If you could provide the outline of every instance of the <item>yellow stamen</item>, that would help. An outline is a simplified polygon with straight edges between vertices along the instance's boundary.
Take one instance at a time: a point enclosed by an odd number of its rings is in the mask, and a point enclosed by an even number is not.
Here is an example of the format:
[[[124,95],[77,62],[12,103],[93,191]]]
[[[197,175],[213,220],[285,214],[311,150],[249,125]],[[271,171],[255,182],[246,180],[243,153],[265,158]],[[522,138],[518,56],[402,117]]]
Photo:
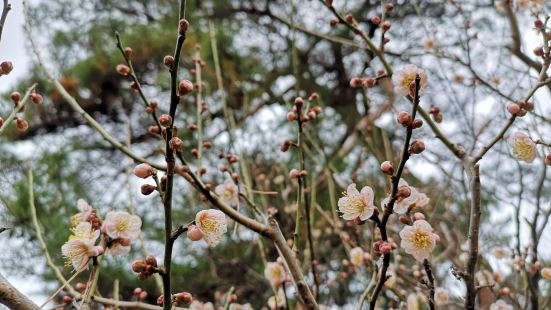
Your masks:
[[[427,248],[430,244],[431,237],[426,233],[424,232],[417,231],[410,239],[411,242],[418,248]]]

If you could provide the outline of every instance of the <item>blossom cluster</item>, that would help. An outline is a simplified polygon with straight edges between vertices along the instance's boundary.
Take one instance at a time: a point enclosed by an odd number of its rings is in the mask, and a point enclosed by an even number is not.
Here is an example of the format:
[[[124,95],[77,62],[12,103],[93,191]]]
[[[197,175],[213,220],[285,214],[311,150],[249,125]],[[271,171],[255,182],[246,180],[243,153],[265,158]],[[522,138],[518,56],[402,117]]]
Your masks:
[[[88,263],[91,258],[96,257],[104,253],[115,256],[128,253],[130,249],[131,243],[139,237],[141,230],[142,221],[138,216],[122,211],[109,211],[103,221],[97,215],[96,210],[89,205],[86,201],[78,199],[77,206],[80,212],[71,217],[71,228],[72,234],[67,242],[62,246],[61,251],[66,260],[66,265],[72,265],[75,271],[86,268]],[[98,243],[101,235],[101,241]]]

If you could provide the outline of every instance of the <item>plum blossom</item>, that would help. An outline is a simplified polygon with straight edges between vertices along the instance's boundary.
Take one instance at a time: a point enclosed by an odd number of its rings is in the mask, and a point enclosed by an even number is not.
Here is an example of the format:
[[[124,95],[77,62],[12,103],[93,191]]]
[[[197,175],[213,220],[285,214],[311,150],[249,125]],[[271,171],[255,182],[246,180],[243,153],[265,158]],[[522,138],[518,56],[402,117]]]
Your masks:
[[[102,226],[102,231],[108,236],[113,239],[128,239],[131,241],[135,240],[140,234],[141,230],[142,221],[138,216],[129,214],[128,212],[120,211],[111,211],[107,213],[107,214]]]
[[[431,226],[426,220],[417,220],[410,226],[405,226],[399,233],[401,240],[401,246],[405,251],[407,253],[412,255],[418,261],[422,261],[430,256],[436,244],[436,238]]]
[[[358,267],[362,266],[363,262],[364,251],[363,251],[361,247],[356,247],[350,250],[350,260],[352,264],[356,267]]]
[[[394,86],[395,92],[403,96],[407,96],[410,92],[410,88],[411,84],[415,81],[416,74],[419,74],[420,78],[420,92],[422,92],[426,85],[428,79],[427,75],[424,70],[412,64],[408,64],[396,71],[392,77],[392,82]]]
[[[514,307],[503,300],[499,300],[491,304],[489,310],[514,310]]]
[[[203,234],[203,238],[206,242],[209,247],[213,247],[217,245],[221,240],[223,234],[227,232],[227,221],[226,217],[224,213],[218,210],[214,209],[209,209],[207,210],[203,210],[197,213],[195,220],[196,226],[200,229]]]
[[[88,221],[89,217],[94,213],[94,209],[84,200],[82,199],[78,199],[77,204],[77,208],[78,208],[80,212],[76,214],[71,217],[71,224],[72,226],[76,226],[81,222],[83,222]]]
[[[82,222],[76,226],[78,227],[73,228],[73,235],[70,236],[68,241],[60,248],[63,256],[66,260],[66,265],[68,266],[72,265],[75,271],[84,267],[89,260],[89,258],[97,256],[103,253],[103,247],[94,245],[99,235],[99,230],[93,230],[90,222]]]
[[[269,308],[272,310],[278,309],[284,306],[285,304],[285,297],[283,289],[280,288],[277,293],[276,295],[270,297],[267,302]]]
[[[415,187],[409,186],[406,180],[400,179],[398,186],[399,188],[405,186],[409,187],[411,192],[410,196],[403,198],[402,197],[397,199],[394,204],[393,211],[399,214],[405,214],[409,210],[416,208],[422,208],[428,205],[431,199],[427,197],[426,194],[419,192]],[[390,197],[386,197],[386,198],[382,200],[381,205],[383,210],[390,200]]]
[[[268,262],[266,265],[264,272],[265,277],[267,278],[272,286],[276,288],[280,287],[283,282],[284,284],[286,274],[285,271],[284,267],[280,264],[276,262]]]
[[[348,186],[347,191],[343,194],[345,195],[338,200],[339,213],[341,211],[343,219],[348,220],[353,220],[359,217],[363,221],[367,220],[373,215],[375,208],[374,203],[373,205],[374,194],[373,190],[367,186],[363,187],[360,192],[356,189],[356,185],[357,184],[353,183]]]
[[[237,185],[230,179],[226,179],[223,184],[218,185],[215,189],[215,193],[220,197],[222,201],[230,205],[231,206],[236,206],[238,205],[239,197],[239,190]]]
[[[536,157],[536,145],[532,139],[526,134],[522,132],[515,132],[509,137],[508,141],[510,146],[512,150],[512,154],[517,160],[522,161],[529,163],[533,162]]]
[[[546,267],[541,270],[541,274],[542,278],[547,280],[551,280],[551,267]]]
[[[446,305],[449,301],[449,297],[448,290],[444,288],[440,287],[437,287],[435,290],[434,300],[435,300],[436,305],[441,306],[442,306]]]
[[[417,294],[412,293],[407,296],[406,305],[407,303],[407,309],[410,310],[419,310],[420,308]]]

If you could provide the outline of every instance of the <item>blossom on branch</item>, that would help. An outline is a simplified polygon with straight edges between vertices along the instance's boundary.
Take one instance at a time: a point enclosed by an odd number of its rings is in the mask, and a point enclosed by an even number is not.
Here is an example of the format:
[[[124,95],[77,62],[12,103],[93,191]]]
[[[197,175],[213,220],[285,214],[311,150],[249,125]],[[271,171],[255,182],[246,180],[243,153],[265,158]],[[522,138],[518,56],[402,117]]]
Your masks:
[[[120,211],[112,211],[107,213],[106,217],[102,226],[102,231],[108,236],[113,239],[128,239],[131,241],[135,240],[140,235],[142,222],[138,216],[129,214],[128,212]]]
[[[511,147],[513,156],[520,161],[524,161],[530,164],[535,159],[536,155],[536,145],[529,136],[524,133],[520,132],[515,132],[509,139],[508,141]]]
[[[393,211],[399,214],[404,214],[411,210],[415,208],[421,208],[427,206],[431,200],[425,194],[418,191],[415,187],[409,186],[406,180],[400,179],[398,186],[400,188],[404,187],[408,187],[410,191],[410,195],[407,197],[400,197],[396,200],[394,204]],[[382,200],[381,205],[383,209],[387,206],[390,200],[390,196]]]
[[[94,245],[99,235],[99,231],[92,228],[92,224],[88,222],[82,222],[73,229],[73,235],[70,236],[68,241],[60,248],[63,256],[66,260],[66,265],[68,266],[72,265],[75,271],[84,267],[88,262],[91,257],[97,256],[103,253],[103,247]]]
[[[268,279],[271,285],[275,288],[277,288],[281,286],[285,281],[285,279],[286,275],[285,270],[281,263],[275,262],[268,262],[266,265],[264,272],[264,276]]]
[[[226,179],[224,183],[219,185],[215,187],[215,193],[219,196],[222,201],[231,206],[236,206],[238,205],[239,195],[239,190],[237,185],[230,179]]]
[[[412,226],[406,226],[400,231],[401,245],[405,252],[413,256],[416,260],[421,262],[425,259],[429,258],[436,244],[436,237],[432,230],[431,224],[424,220],[419,220],[414,222]]]
[[[417,74],[420,76],[420,94],[424,89],[428,79],[427,75],[424,70],[412,64],[408,64],[396,71],[392,77],[392,84],[393,82],[395,92],[400,95],[405,96],[412,93],[411,90]]]
[[[198,212],[195,219],[196,226],[200,229],[203,234],[203,239],[205,240],[209,247],[213,247],[217,245],[221,240],[223,234],[227,232],[227,220],[225,214],[221,211],[214,209],[209,209]]]
[[[367,220],[373,215],[375,208],[374,203],[373,205],[374,194],[373,190],[367,186],[363,187],[359,193],[354,182],[348,186],[347,191],[343,194],[345,195],[338,200],[339,213],[340,211],[342,214],[342,218],[346,220],[353,220],[357,218],[363,221]]]
[[[364,252],[362,248],[360,247],[356,247],[350,250],[350,260],[352,264],[356,267],[361,267],[363,264]]]

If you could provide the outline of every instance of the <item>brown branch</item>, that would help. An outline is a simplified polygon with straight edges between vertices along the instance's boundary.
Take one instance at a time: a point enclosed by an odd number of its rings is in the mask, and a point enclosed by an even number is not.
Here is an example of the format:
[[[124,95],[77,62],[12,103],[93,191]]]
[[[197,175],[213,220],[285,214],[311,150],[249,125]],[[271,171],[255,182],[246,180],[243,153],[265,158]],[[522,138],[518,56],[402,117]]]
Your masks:
[[[479,166],[474,161],[469,173],[471,197],[471,203],[469,225],[468,235],[469,253],[469,259],[468,259],[466,271],[463,275],[463,279],[465,280],[467,291],[467,295],[465,301],[465,306],[467,310],[474,310],[477,291],[475,284],[475,275],[478,258],[478,242],[480,229],[481,207],[481,187],[479,170]]]
[[[372,220],[376,223],[380,231],[382,240],[387,242],[388,238],[386,226],[393,211],[394,204],[398,198],[398,185],[407,161],[410,156],[409,150],[410,142],[413,132],[413,128],[411,124],[407,127],[402,156],[397,171],[392,177],[392,185],[391,198],[384,211],[383,216],[379,223],[378,216],[374,216]],[[383,255],[383,263],[378,281],[374,291],[370,298],[370,310],[374,310],[379,295],[385,282],[388,278],[386,274],[390,263],[390,253],[388,253]],[[419,75],[416,75],[415,82],[415,90],[413,100],[411,119],[415,119],[416,114],[419,104],[420,79]]]
[[[0,128],[0,135],[3,133],[8,126],[15,118],[17,114],[23,110],[25,106],[31,99],[30,95],[34,90],[35,89],[37,84],[36,83],[27,89],[27,90],[24,96],[20,101],[16,103],[16,105],[10,114],[3,123]]]
[[[427,275],[428,281],[427,286],[429,290],[428,299],[429,306],[430,310],[434,310],[435,308],[435,299],[434,301],[435,293],[435,287],[434,283],[435,281],[430,262],[426,258],[423,262],[424,268]]]
[[[35,304],[28,298],[20,292],[12,285],[0,274],[0,303],[6,305],[10,309],[24,310],[33,309],[39,309],[39,307]]]

